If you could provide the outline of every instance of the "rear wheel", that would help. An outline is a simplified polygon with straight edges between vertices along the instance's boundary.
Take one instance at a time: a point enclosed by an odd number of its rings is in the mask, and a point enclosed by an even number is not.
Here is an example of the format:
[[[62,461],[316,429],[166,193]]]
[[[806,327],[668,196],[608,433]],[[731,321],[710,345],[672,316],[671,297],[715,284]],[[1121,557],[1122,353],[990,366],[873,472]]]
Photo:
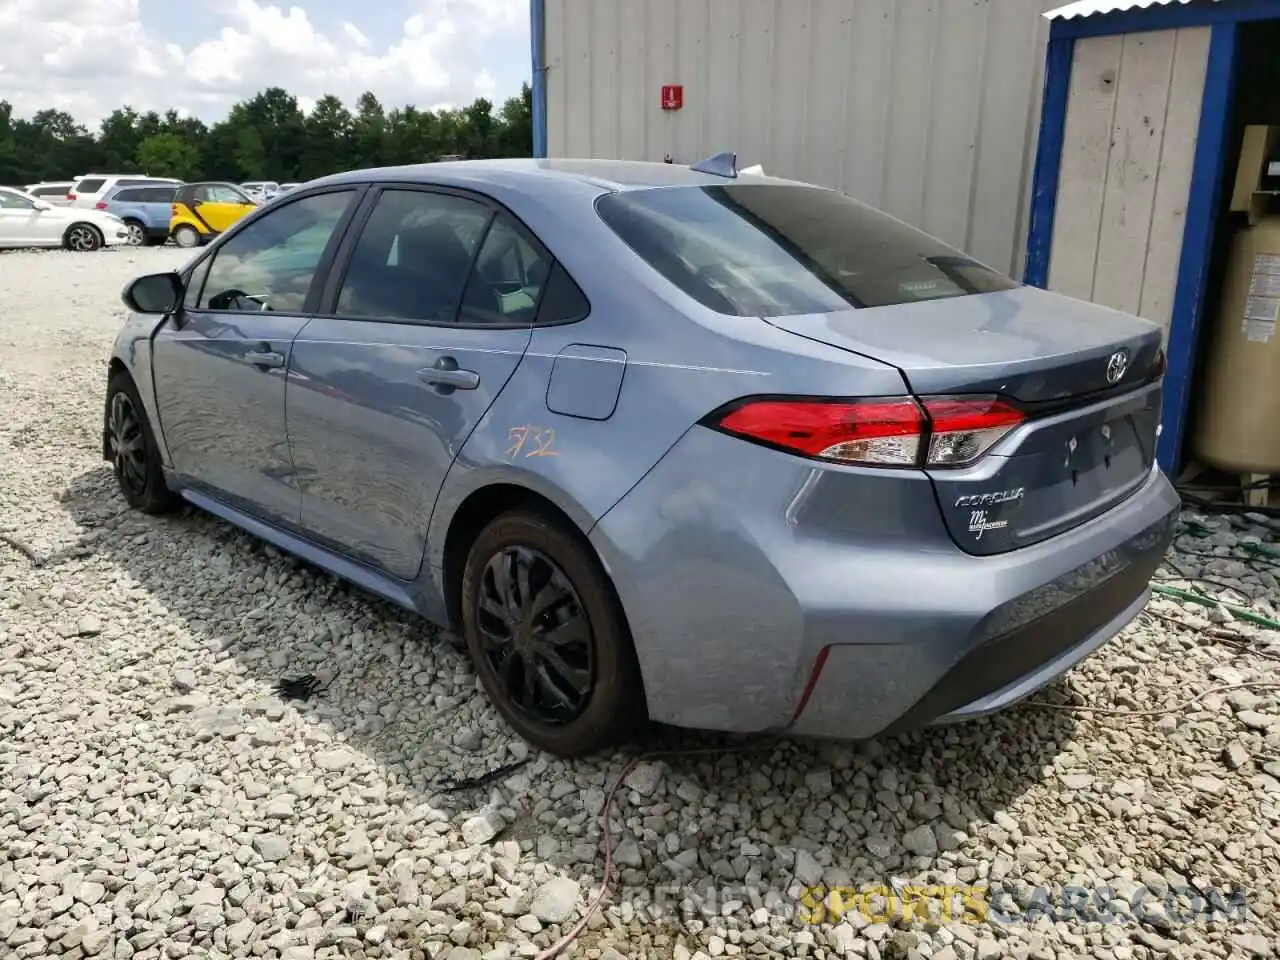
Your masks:
[[[117,371],[108,381],[106,416],[107,439],[115,478],[122,495],[131,507],[152,514],[169,512],[180,504],[180,499],[166,486],[160,455],[142,403],[131,377],[123,371]]]
[[[199,245],[200,241],[199,233],[192,227],[188,225],[181,225],[172,232],[172,237],[177,245],[184,248],[193,248]]]
[[[462,582],[461,612],[465,642],[488,696],[515,732],[534,746],[558,756],[573,757],[591,754],[615,744],[645,721],[645,710],[639,670],[625,619],[600,564],[588,546],[556,520],[533,510],[516,510],[496,518],[479,534],[468,556]]]
[[[125,221],[127,229],[127,236],[126,241],[129,246],[143,246],[147,244],[148,238],[146,229],[142,223],[136,220],[129,219]]]
[[[85,223],[73,223],[66,231],[63,238],[63,244],[66,249],[79,252],[86,252],[100,249],[103,245],[103,236],[95,226]]]

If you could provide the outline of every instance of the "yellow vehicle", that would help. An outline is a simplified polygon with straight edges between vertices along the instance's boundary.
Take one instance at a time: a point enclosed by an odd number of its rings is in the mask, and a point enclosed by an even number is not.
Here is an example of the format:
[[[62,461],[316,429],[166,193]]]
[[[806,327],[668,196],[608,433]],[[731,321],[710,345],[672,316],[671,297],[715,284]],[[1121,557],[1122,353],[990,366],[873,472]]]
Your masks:
[[[227,229],[257,206],[254,200],[236,185],[225,182],[199,182],[182,184],[175,193],[168,235],[181,247],[195,247],[209,241]]]

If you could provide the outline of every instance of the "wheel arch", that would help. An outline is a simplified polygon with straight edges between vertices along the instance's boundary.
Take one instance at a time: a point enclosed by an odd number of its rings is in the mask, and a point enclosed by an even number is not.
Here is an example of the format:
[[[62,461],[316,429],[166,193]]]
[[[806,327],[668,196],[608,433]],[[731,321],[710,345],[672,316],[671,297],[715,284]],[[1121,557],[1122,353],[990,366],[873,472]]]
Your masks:
[[[103,230],[93,223],[87,220],[74,220],[65,228],[62,237],[62,242],[64,247],[69,246],[69,238],[72,231],[79,227],[87,228],[97,235],[99,242],[99,247],[105,244],[106,239]]]
[[[648,699],[643,664],[636,651],[630,622],[609,566],[588,535],[594,523],[588,514],[561,491],[541,492],[512,479],[506,478],[476,486],[465,495],[449,516],[447,528],[436,542],[442,543],[438,573],[449,630],[462,637],[462,620],[460,606],[464,570],[470,548],[483,529],[496,517],[512,510],[524,508],[542,513],[560,522],[597,564],[629,646],[639,684],[640,702],[647,708]],[[567,501],[567,508],[556,500]]]
[[[522,508],[543,512],[561,522],[566,529],[576,534],[581,543],[604,568],[604,563],[587,537],[590,521],[583,525],[581,508],[563,505],[564,498],[543,492],[508,477],[477,484],[458,499],[457,506],[449,510],[446,519],[437,511],[432,524],[434,535],[429,538],[428,561],[439,573],[439,580],[450,628],[456,632],[460,629],[461,619],[458,607],[466,558],[473,543],[485,526],[500,514]],[[615,596],[617,592],[606,568],[605,575]],[[429,544],[441,544],[434,551]]]

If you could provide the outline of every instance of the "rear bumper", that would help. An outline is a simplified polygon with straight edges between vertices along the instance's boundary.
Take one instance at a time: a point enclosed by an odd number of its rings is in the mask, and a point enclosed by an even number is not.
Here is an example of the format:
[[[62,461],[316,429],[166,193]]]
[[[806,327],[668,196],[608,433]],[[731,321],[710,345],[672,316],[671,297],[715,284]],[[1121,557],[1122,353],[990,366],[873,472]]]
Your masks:
[[[1142,609],[1149,592],[1148,583],[1172,539],[1180,501],[1156,468],[1134,494],[1101,516],[1044,542],[999,555],[977,558],[959,550],[946,531],[928,480],[922,475],[826,468],[699,429],[689,434],[590,534],[616,585],[634,637],[652,719],[677,725],[744,732],[790,731],[800,735],[856,739],[999,711],[1045,685],[1114,636]]]
[[[850,644],[833,645],[813,679],[811,694],[792,727],[794,733],[822,737],[893,734],[932,725],[973,719],[1006,709],[1043,688],[1114,637],[1143,609],[1150,594],[1149,582],[1171,539],[1171,526],[1161,521],[1131,543],[1109,578],[1048,609],[1045,613],[986,639],[980,631],[975,642],[957,645],[940,638],[939,648],[954,650],[955,660],[946,667],[938,651],[900,649],[896,664],[887,667],[870,647]],[[872,718],[858,702],[867,678],[877,673],[882,684],[901,693]],[[1034,594],[1070,596],[1071,580],[1079,578],[1080,571],[1045,585]],[[1019,605],[1036,598],[1024,595],[1006,606]],[[922,664],[933,664],[922,673]],[[918,699],[910,699],[924,687]]]

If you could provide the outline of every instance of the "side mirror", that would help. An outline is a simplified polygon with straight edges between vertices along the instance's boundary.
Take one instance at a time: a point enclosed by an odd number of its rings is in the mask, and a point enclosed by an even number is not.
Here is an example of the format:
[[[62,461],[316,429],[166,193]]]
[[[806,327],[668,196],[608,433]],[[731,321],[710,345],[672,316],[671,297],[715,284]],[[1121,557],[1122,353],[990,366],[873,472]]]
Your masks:
[[[183,284],[180,275],[174,272],[147,275],[137,278],[128,284],[122,293],[122,298],[125,304],[131,311],[143,314],[162,315],[170,313],[178,307],[183,295]]]

